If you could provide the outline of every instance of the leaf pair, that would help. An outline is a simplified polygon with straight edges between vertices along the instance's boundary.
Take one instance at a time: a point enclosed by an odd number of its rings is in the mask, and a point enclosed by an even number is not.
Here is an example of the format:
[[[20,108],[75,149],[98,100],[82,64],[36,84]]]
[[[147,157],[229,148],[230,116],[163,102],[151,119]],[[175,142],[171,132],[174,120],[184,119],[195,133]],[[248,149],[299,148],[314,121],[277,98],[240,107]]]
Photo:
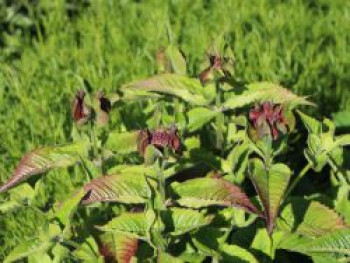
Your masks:
[[[332,166],[332,168],[336,169],[335,165],[341,166],[342,162],[342,157],[341,155],[342,147],[350,145],[350,135],[348,134],[335,137],[335,128],[333,123],[329,119],[325,119],[322,123],[313,118],[299,111],[298,112],[302,121],[309,133],[308,140],[307,139],[308,148],[304,152],[305,156],[308,161],[312,166],[315,171],[320,172],[327,163]]]
[[[146,241],[154,247],[152,235],[159,231],[166,235],[178,236],[209,224],[211,221],[212,217],[204,215],[198,211],[182,208],[171,208],[171,209],[163,211],[160,218],[156,218],[146,211],[147,212],[131,213],[124,213],[113,219],[105,225],[97,228],[100,230],[105,232],[103,240],[104,244],[107,245],[108,249],[114,248],[113,253],[118,260],[118,262],[130,262],[126,260],[129,259],[136,253],[138,240],[140,239]],[[163,222],[167,227],[166,229],[162,229]],[[111,238],[116,239],[111,243]],[[106,238],[108,238],[106,243]]]
[[[266,219],[267,229],[270,235],[272,232],[275,224],[275,220],[278,214],[279,209],[289,182],[292,173],[288,166],[281,163],[273,164],[270,168],[265,167],[264,163],[259,159],[255,158],[250,161],[249,167],[250,177],[257,192],[260,200],[264,208],[264,212]]]

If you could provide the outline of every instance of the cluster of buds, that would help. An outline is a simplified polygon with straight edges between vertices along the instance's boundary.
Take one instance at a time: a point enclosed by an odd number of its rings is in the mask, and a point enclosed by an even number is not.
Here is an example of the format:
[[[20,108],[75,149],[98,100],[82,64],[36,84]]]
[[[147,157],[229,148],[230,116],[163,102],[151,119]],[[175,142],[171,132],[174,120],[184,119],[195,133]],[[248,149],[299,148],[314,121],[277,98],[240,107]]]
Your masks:
[[[288,125],[283,114],[283,107],[277,104],[275,105],[269,102],[265,102],[261,104],[256,104],[254,108],[250,110],[249,115],[249,119],[253,126],[257,132],[258,138],[260,139],[266,135],[271,136],[273,140],[277,140],[280,133],[286,133]]]
[[[214,53],[207,53],[207,57],[209,62],[209,66],[207,67],[200,73],[199,78],[202,84],[204,85],[212,80],[217,76],[219,76],[219,78],[228,77],[232,75],[233,74],[233,70],[234,62],[233,55],[221,56],[216,52],[212,52]]]
[[[156,147],[157,149],[162,150],[165,148],[169,148],[175,150],[173,151],[178,152],[180,148],[180,140],[178,132],[178,129],[175,127],[171,127],[171,128],[166,130],[162,129],[159,129],[155,131],[150,131],[149,129],[145,129],[140,131],[137,140],[138,150],[143,157],[145,154],[146,149],[148,145],[152,145]]]
[[[108,115],[111,109],[111,104],[110,100],[105,97],[102,91],[99,91],[96,97],[96,101],[95,105],[87,105],[85,101],[86,93],[84,90],[78,90],[74,98],[72,106],[72,117],[75,123],[79,124],[83,124],[92,119],[95,115],[97,123],[103,125],[108,122]]]

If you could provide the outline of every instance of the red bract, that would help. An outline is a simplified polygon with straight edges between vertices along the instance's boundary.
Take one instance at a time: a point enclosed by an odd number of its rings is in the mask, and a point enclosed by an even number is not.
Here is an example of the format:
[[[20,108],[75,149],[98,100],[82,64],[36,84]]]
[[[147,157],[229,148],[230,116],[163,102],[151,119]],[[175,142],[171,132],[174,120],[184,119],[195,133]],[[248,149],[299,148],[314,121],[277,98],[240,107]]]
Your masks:
[[[139,131],[138,142],[138,150],[143,156],[144,154],[146,149],[148,145],[153,145],[159,149],[161,150],[162,149],[166,147],[173,149],[176,153],[180,148],[180,139],[179,137],[177,128],[172,128],[168,130],[159,129],[155,131],[154,132],[147,129]]]
[[[274,105],[270,102],[263,102],[265,103],[255,105],[254,109],[251,109],[249,113],[249,118],[251,122],[254,127],[258,132],[258,134],[265,135],[267,126],[269,128],[268,132],[274,140],[278,139],[280,131],[279,127],[285,127],[286,125],[282,110],[282,105]]]

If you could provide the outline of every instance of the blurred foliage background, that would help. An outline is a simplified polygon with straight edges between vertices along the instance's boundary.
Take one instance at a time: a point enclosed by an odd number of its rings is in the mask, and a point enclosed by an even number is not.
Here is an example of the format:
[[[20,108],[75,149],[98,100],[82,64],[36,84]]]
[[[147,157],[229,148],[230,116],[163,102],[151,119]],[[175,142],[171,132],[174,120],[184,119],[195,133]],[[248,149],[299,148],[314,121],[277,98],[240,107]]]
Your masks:
[[[200,65],[207,48],[219,37],[224,37],[227,44],[233,47],[236,60],[236,76],[244,82],[266,80],[279,83],[299,94],[307,95],[318,105],[312,112],[318,117],[339,112],[340,123],[349,115],[350,105],[350,1],[338,0],[221,0],[152,0],[146,1],[138,0],[0,0],[0,182],[5,179],[24,153],[40,145],[52,145],[69,141],[71,128],[70,111],[71,100],[77,89],[82,88],[82,79],[88,80],[94,89],[102,89],[107,93],[116,91],[124,83],[154,74],[156,68],[155,53],[170,43],[179,45],[186,57],[190,75],[197,76],[200,71]],[[22,238],[30,236],[36,229],[32,222],[40,222],[40,214],[29,209],[7,215],[0,220],[0,257]],[[59,173],[50,178],[53,188],[60,184],[62,195],[69,186],[69,181],[61,180],[69,174]]]

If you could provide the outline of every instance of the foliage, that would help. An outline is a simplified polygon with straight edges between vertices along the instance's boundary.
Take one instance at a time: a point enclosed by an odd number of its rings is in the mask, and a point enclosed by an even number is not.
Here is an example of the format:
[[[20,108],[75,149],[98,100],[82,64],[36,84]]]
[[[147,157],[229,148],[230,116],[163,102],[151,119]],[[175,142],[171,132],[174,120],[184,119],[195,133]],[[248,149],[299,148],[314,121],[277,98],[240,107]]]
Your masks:
[[[313,105],[308,100],[272,83],[265,82],[243,85],[237,82],[233,67],[229,64],[232,53],[228,46],[209,56],[210,64],[197,79],[186,76],[187,68],[180,54],[171,46],[172,52],[165,53],[162,58],[172,66],[160,67],[162,73],[147,79],[125,84],[118,94],[107,96],[100,92],[93,94],[85,80],[85,91],[78,90],[72,105],[72,143],[61,146],[40,148],[25,155],[9,179],[0,188],[7,201],[2,204],[0,213],[7,214],[26,205],[38,210],[45,220],[45,228],[35,234],[31,239],[20,242],[5,257],[5,263],[25,258],[32,260],[43,256],[47,262],[63,260],[83,260],[89,262],[116,261],[121,262],[142,261],[201,262],[208,258],[225,262],[243,262],[274,261],[278,255],[288,258],[290,251],[309,256],[317,263],[324,257],[336,262],[349,256],[348,205],[349,180],[342,154],[350,143],[349,135],[335,135],[335,125],[328,119],[320,122],[296,108]],[[32,176],[73,165],[80,167],[81,183],[64,198],[53,204],[47,203],[44,210],[35,200],[40,197],[40,188],[46,188],[45,176],[33,181]],[[327,196],[295,196],[295,189],[305,176],[316,177],[310,171],[321,172],[326,166],[330,168],[331,189],[340,191],[331,208],[319,202]],[[139,130],[130,129],[122,120],[113,130],[109,125],[112,105],[120,111],[135,104],[141,102],[146,113],[142,122],[149,126]],[[304,169],[292,164],[293,146],[297,143],[304,151]],[[246,235],[250,246],[235,239],[235,235]],[[299,135],[304,126],[307,136],[306,144]],[[28,197],[18,196],[18,186]]]
[[[1,16],[1,55],[0,86],[1,139],[0,148],[3,164],[0,179],[0,261],[57,262],[150,261],[201,262],[210,260],[224,262],[302,262],[311,259],[315,262],[347,262],[349,255],[349,155],[348,102],[346,60],[348,56],[346,32],[349,5],[341,1],[253,1],[249,7],[239,1],[194,1],[190,3],[169,1],[41,1],[0,1],[7,17]],[[342,109],[334,115],[334,123],[328,117],[320,121],[310,115],[323,116]]]

